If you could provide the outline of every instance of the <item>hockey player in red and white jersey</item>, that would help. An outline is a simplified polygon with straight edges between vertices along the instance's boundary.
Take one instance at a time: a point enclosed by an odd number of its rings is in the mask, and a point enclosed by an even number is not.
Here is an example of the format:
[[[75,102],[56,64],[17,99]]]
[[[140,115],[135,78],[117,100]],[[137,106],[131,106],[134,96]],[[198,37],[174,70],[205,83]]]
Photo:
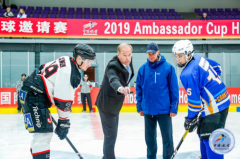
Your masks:
[[[24,114],[25,126],[30,133],[34,133],[33,135],[33,139],[31,143],[31,152],[34,159],[50,159],[50,143],[53,133],[53,128],[50,111],[48,110],[52,105],[56,105],[59,117],[57,126],[55,132],[61,140],[65,139],[67,134],[70,127],[70,123],[68,118],[74,98],[75,90],[79,87],[81,80],[81,75],[79,69],[86,71],[91,65],[91,61],[95,60],[96,56],[95,52],[89,45],[83,44],[78,44],[74,49],[73,54],[73,58],[66,56],[61,57],[53,61],[47,63],[41,66],[38,71],[35,70],[31,75],[27,77],[19,94],[20,100],[22,104]]]

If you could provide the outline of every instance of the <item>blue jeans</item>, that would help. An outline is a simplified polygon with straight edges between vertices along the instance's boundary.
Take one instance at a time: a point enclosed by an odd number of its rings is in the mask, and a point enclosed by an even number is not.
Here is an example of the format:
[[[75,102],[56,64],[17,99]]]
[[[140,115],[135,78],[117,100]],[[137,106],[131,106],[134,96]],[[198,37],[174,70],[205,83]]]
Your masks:
[[[156,141],[157,135],[157,122],[158,122],[162,136],[163,150],[163,159],[170,159],[174,151],[173,143],[172,128],[172,120],[170,116],[170,114],[166,114],[152,115],[144,114],[145,126],[145,139],[147,146],[147,159],[156,159],[157,149],[157,139]]]

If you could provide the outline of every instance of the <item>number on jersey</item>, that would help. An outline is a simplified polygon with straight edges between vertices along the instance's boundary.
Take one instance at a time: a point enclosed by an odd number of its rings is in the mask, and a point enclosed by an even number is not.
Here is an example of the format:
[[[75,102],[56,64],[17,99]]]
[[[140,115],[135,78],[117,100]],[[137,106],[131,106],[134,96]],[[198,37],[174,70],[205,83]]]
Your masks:
[[[208,70],[209,74],[210,75],[206,78],[210,81],[213,80],[219,83],[220,85],[222,82],[220,78],[219,78],[217,74],[212,67],[211,65]]]

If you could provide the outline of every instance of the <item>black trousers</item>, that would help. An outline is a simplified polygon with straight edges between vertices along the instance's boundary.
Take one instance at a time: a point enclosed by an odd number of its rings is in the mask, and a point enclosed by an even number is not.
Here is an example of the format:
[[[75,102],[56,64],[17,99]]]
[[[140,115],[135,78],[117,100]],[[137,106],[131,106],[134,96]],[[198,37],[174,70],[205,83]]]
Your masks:
[[[92,105],[90,93],[81,93],[81,98],[83,106],[83,110],[86,111],[86,97],[87,99],[87,100],[90,111],[92,110]]]
[[[100,116],[102,125],[102,127],[104,135],[103,152],[104,155],[102,159],[115,159],[115,153],[114,151],[117,135],[118,130],[119,114],[114,115],[110,115],[105,113],[99,109]]]
[[[208,140],[210,136],[211,133],[216,130],[220,128],[225,128],[225,126],[226,120],[228,115],[229,107],[217,113],[209,115],[205,117],[200,117],[199,126],[197,132],[201,136],[201,140]]]
[[[156,159],[157,149],[157,122],[159,125],[162,137],[163,149],[163,159],[170,159],[174,151],[173,143],[172,128],[172,120],[170,116],[170,114],[149,115],[148,115],[146,114],[144,115],[145,125],[145,139],[147,146],[147,159]]]
[[[21,111],[21,107],[22,109],[21,104],[19,98],[19,96],[17,97],[18,101],[17,99],[18,106],[17,110]]]

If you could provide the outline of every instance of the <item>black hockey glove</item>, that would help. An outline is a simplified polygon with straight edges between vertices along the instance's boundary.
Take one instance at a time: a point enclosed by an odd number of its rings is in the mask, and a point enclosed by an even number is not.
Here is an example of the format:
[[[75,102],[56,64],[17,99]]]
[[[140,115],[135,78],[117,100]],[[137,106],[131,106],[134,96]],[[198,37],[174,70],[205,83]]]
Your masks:
[[[69,119],[65,120],[62,120],[58,119],[58,123],[56,129],[55,128],[55,133],[57,134],[60,139],[61,140],[65,139],[68,133],[68,131],[70,127]]]
[[[199,124],[198,119],[199,119],[197,115],[196,117],[192,119],[188,119],[186,116],[185,119],[184,126],[186,130],[189,130],[189,132],[193,132],[198,126],[198,122]]]

